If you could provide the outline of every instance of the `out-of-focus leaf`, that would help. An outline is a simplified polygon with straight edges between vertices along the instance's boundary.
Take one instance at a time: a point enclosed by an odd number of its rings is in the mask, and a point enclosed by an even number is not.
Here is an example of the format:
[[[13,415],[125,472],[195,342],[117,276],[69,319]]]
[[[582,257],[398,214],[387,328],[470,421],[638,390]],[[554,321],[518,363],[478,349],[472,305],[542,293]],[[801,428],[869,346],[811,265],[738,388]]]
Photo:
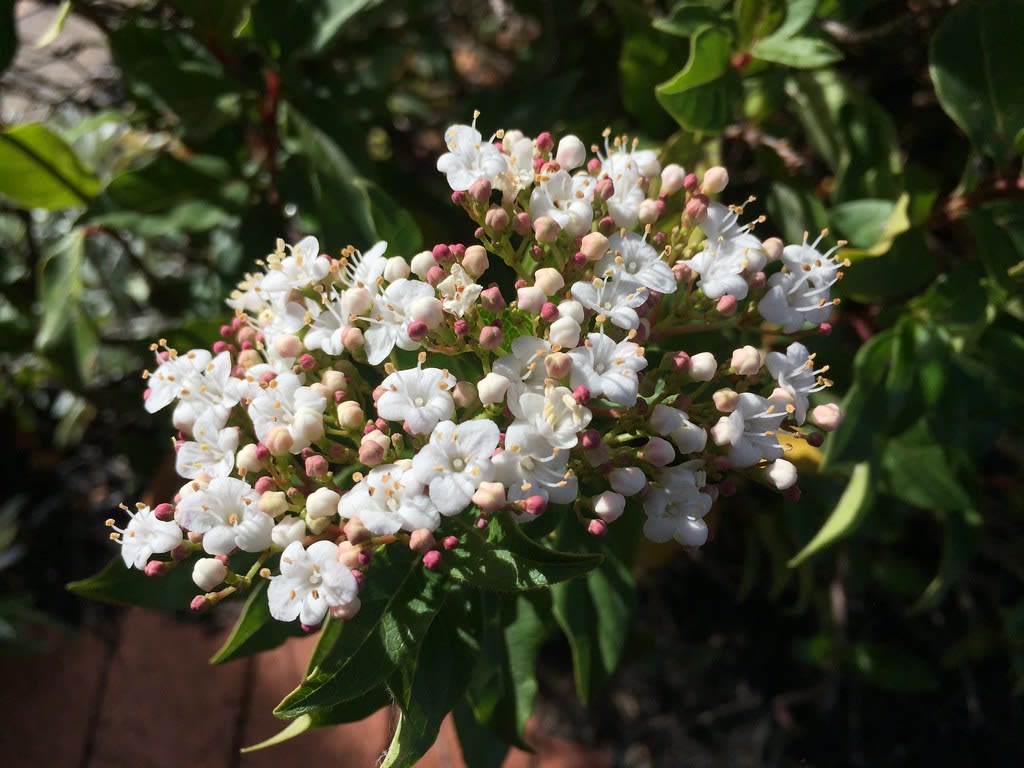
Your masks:
[[[777,182],[772,184],[767,196],[766,205],[772,222],[781,229],[785,241],[789,243],[800,243],[804,231],[819,231],[828,225],[828,215],[824,206],[811,190]]]
[[[918,613],[925,612],[939,605],[948,591],[960,577],[976,550],[979,535],[980,521],[975,514],[963,514],[954,512],[940,515],[943,526],[943,549],[941,562],[935,575],[920,596],[911,607],[911,612]]]
[[[843,56],[836,48],[826,41],[820,39],[805,37],[796,37],[781,39],[773,37],[758,41],[750,51],[756,58],[776,64],[802,69],[812,69],[825,66],[840,60]]]
[[[857,258],[844,272],[844,279],[835,285],[835,295],[845,299],[849,298],[865,303],[890,300],[910,296],[920,291],[936,277],[939,267],[937,258],[928,247],[923,227],[914,227],[893,240],[888,252],[878,258]],[[844,249],[841,254],[846,257],[851,251]]]
[[[500,768],[504,761],[509,750],[509,745],[489,729],[477,722],[472,710],[463,700],[456,704],[453,713],[460,746],[467,768]]]
[[[838,503],[823,526],[807,545],[789,561],[790,567],[795,567],[817,552],[831,545],[851,532],[861,520],[864,514],[870,506],[874,497],[870,462],[861,462],[854,469],[849,482]]]
[[[298,622],[284,622],[274,619],[270,614],[266,591],[269,582],[261,579],[251,590],[240,615],[227,639],[218,651],[210,659],[210,664],[220,664],[278,647],[290,637],[302,636],[303,632]]]
[[[33,43],[33,47],[38,50],[44,48],[56,40],[61,33],[72,8],[71,0],[62,0],[62,1],[55,14],[53,21],[47,30]]]
[[[691,38],[690,53],[687,65],[673,77],[656,88],[658,99],[662,105],[680,125],[692,131],[705,132],[719,130],[732,122],[735,106],[743,95],[738,73],[731,67],[732,37],[726,29],[719,27],[704,27]]]
[[[1023,9],[1019,0],[989,0],[985,2],[964,2],[950,9],[930,42],[929,69],[939,101],[945,111],[966,133],[976,148],[1004,164],[1015,153],[1014,140],[1024,126],[1024,81],[1019,76],[1019,53],[1024,47],[1024,25],[1018,23]]]
[[[978,255],[989,277],[1011,295],[1019,291],[1019,284],[1009,272],[1024,258],[1024,203],[1014,200],[998,200],[973,207],[966,212],[965,218],[977,240]]]
[[[409,213],[403,209],[377,185],[371,182],[365,182],[365,187],[370,203],[372,220],[378,237],[388,243],[388,253],[394,255],[402,255],[408,258],[421,249],[423,238],[419,227]]]
[[[868,682],[882,689],[910,694],[934,691],[939,687],[939,682],[931,668],[919,657],[903,646],[877,643],[859,643],[852,648],[852,658],[854,667]]]
[[[703,28],[710,26],[721,26],[724,21],[721,13],[710,6],[691,2],[679,2],[671,10],[668,15],[654,19],[652,23],[654,28],[667,34],[682,37],[690,37]]]
[[[803,29],[814,16],[819,0],[787,0],[785,17],[783,23],[772,33],[771,37],[781,39],[793,37]]]
[[[678,57],[672,54],[685,45],[681,42],[645,31],[642,35],[630,35],[623,42],[619,58],[619,73],[623,104],[627,111],[643,123],[648,131],[668,133],[673,125],[672,121],[666,114],[655,94],[657,84],[673,76],[676,71]]]
[[[205,36],[211,36],[219,41],[224,41],[234,36],[247,19],[250,8],[256,0],[219,0],[213,3],[206,0],[173,0],[173,4],[178,8],[181,13],[193,21],[198,32]]]
[[[0,193],[22,207],[54,210],[69,207],[86,205],[99,190],[99,179],[83,165],[70,146],[48,128],[40,124],[24,124],[0,131],[0,165],[3,169],[0,179]]]
[[[887,200],[868,199],[856,200],[838,204],[831,209],[830,216],[839,233],[848,239],[852,247],[844,249],[843,255],[854,261],[860,258],[883,255],[889,251],[895,239],[909,229],[910,222],[906,213],[910,198],[908,194],[903,194],[894,202]]]
[[[192,570],[190,561],[181,562],[160,579],[160,589],[154,589],[154,582],[140,570],[127,568],[119,554],[103,570],[91,577],[68,584],[67,589],[78,596],[110,603],[139,606],[170,611],[186,609],[192,597],[198,592],[192,578]]]

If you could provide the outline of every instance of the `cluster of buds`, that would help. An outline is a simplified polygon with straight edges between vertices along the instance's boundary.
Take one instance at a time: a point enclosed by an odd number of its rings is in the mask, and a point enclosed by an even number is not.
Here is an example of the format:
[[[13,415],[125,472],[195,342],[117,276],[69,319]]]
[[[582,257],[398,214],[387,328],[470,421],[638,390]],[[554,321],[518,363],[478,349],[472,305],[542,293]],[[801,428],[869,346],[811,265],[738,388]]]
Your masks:
[[[174,404],[177,470],[186,481],[171,503],[136,508],[124,529],[115,528],[125,563],[157,576],[192,555],[197,610],[267,577],[270,615],[314,629],[329,615],[346,618],[359,609],[358,592],[382,546],[408,546],[433,570],[444,569],[444,552],[461,545],[454,516],[473,515],[480,526],[501,512],[525,525],[542,515],[571,515],[593,535],[605,535],[623,513],[645,515],[644,532],[651,540],[700,547],[709,537],[705,517],[719,494],[734,493],[740,476],[798,497],[796,467],[783,457],[798,439],[817,445],[842,417],[834,404],[811,406],[810,396],[830,384],[799,338],[828,331],[831,287],[841,275],[834,251],[818,252],[819,240],[788,246],[774,238],[762,242],[740,218],[744,210],[714,201],[729,183],[725,169],[713,167],[699,177],[620,137],[588,150],[578,138],[506,131],[484,141],[473,122],[446,131],[447,152],[438,161],[458,204],[477,223],[476,244],[439,244],[410,258],[387,254],[387,244],[325,256],[313,237],[278,247],[230,296],[235,315],[213,347],[180,354],[161,341],[145,395],[150,413]],[[491,260],[497,257],[517,274],[514,287],[486,282]],[[256,559],[243,573],[230,570],[236,550]],[[730,351],[723,338],[759,338]],[[683,340],[715,347],[697,350]]]

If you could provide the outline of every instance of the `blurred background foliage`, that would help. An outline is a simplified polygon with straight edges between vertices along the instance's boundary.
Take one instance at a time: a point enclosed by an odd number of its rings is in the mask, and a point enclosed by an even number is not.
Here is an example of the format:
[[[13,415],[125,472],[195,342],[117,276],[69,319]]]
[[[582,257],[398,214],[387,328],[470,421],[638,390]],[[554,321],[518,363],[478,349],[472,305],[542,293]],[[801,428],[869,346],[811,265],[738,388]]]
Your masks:
[[[80,622],[82,609],[60,586],[94,571],[105,555],[102,521],[121,500],[173,494],[165,420],[143,413],[139,375],[158,336],[180,346],[210,344],[225,314],[223,296],[277,238],[314,233],[327,251],[387,239],[399,254],[472,236],[434,167],[444,128],[481,110],[481,129],[571,132],[593,141],[605,126],[630,133],[690,170],[721,162],[731,171],[730,200],[756,195],[752,210],[770,216],[757,232],[799,242],[806,228],[846,240],[849,260],[832,334],[807,341],[831,369],[848,418],[822,450],[798,453],[803,499],[795,504],[752,486],[715,507],[715,540],[699,552],[645,551],[618,598],[591,589],[593,622],[627,650],[616,673],[616,653],[596,654],[583,681],[589,704],[575,703],[568,660],[580,650],[556,635],[540,653],[540,714],[550,728],[612,748],[623,765],[1015,765],[1023,758],[1021,700],[1024,689],[1024,424],[1024,198],[1020,157],[1024,144],[1024,26],[1021,0],[709,0],[705,2],[502,0],[224,0],[0,2],[0,417],[5,465],[14,482],[0,508],[0,640],[10,652],[38,646],[39,624]],[[631,623],[603,600],[632,601],[632,580],[639,584]],[[556,603],[554,616],[571,637],[573,620]]]

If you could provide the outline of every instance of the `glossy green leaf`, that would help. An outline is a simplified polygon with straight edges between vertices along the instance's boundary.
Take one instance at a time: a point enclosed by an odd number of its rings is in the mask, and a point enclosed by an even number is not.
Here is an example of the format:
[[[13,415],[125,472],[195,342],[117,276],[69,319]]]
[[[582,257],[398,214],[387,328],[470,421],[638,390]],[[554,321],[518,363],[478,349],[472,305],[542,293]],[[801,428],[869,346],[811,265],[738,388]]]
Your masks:
[[[603,561],[600,554],[580,554],[554,551],[534,541],[525,535],[517,523],[502,513],[491,518],[487,527],[481,531],[464,515],[452,519],[449,529],[459,537],[459,546],[445,554],[445,562],[452,577],[478,588],[502,591],[516,591],[546,587],[581,575],[597,567]]]
[[[405,661],[416,656],[418,646],[440,607],[442,593],[437,584],[437,577],[429,573],[408,550],[392,547],[390,552],[380,554],[371,571],[367,586],[360,594],[361,608],[354,618],[339,623],[339,629],[330,633],[334,640],[329,649],[318,651],[319,665],[310,672],[300,686],[287,696],[274,711],[277,716],[289,719],[355,698],[381,685]]]
[[[500,768],[508,754],[509,744],[477,721],[472,710],[463,700],[458,702],[453,711],[453,715],[464,762],[468,768]]]
[[[1024,126],[1024,81],[1019,75],[1019,53],[1024,47],[1024,25],[1019,23],[1023,9],[1019,0],[988,0],[984,2],[969,1],[959,4],[948,12],[931,40],[929,56],[929,69],[940,103],[945,111],[961,128],[980,151],[1003,164],[1015,154],[1014,140]]]
[[[210,664],[220,664],[277,647],[291,637],[298,637],[304,634],[298,622],[284,622],[274,619],[270,614],[266,592],[269,582],[261,579],[250,591],[241,613],[224,644],[210,659]]]
[[[100,180],[82,164],[69,145],[48,128],[40,124],[25,124],[0,131],[0,165],[3,169],[0,179],[0,195],[23,207],[53,210],[69,207],[86,205],[99,190]]]
[[[181,561],[156,583],[139,570],[125,566],[119,554],[103,570],[91,577],[68,584],[67,589],[78,596],[98,601],[124,605],[132,605],[171,611],[188,609],[191,598],[199,592],[191,577],[192,572],[191,561]]]
[[[667,34],[680,37],[690,37],[703,28],[711,26],[720,26],[725,22],[721,13],[708,5],[686,1],[677,3],[666,16],[655,18],[651,25],[656,29]]]
[[[822,527],[807,545],[795,556],[789,562],[790,567],[795,567],[813,555],[846,536],[858,525],[866,511],[870,508],[874,495],[871,467],[869,462],[862,462],[855,466],[849,482],[838,503]]]
[[[756,58],[773,63],[800,69],[814,69],[834,63],[842,59],[842,55],[832,44],[820,39],[804,37],[781,39],[773,37],[758,41],[750,51]]]
[[[692,37],[688,63],[672,78],[656,87],[659,102],[679,124],[692,131],[707,132],[719,130],[732,122],[736,105],[742,96],[739,74],[731,68],[732,38],[728,31],[720,27],[704,27]]]
[[[803,29],[814,16],[819,0],[787,0],[785,17],[783,23],[772,33],[771,37],[781,39],[793,37]]]

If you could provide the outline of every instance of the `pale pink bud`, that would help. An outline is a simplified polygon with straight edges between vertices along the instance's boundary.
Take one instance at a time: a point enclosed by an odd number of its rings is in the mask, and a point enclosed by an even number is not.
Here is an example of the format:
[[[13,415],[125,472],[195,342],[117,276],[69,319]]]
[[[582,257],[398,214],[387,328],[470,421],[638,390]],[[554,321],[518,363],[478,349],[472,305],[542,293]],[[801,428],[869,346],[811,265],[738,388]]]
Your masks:
[[[275,339],[274,344],[274,348],[277,354],[283,358],[295,358],[302,352],[303,348],[302,342],[297,336],[290,334],[282,334]]]
[[[437,263],[442,264],[449,262],[452,256],[450,248],[444,244],[440,243],[432,247],[431,253]]]
[[[270,452],[274,456],[283,456],[289,453],[294,442],[294,440],[288,429],[283,427],[273,427],[268,432],[264,442]]]
[[[291,430],[296,440],[300,441],[305,445],[322,437],[324,432],[322,413],[308,408],[299,408],[293,418]]]
[[[639,454],[641,458],[656,467],[665,467],[675,459],[675,450],[671,443],[659,437],[653,437],[641,449]]]
[[[506,303],[499,289],[496,285],[485,289],[480,293],[481,306],[486,310],[493,313],[498,313],[505,308]]]
[[[536,271],[534,278],[536,287],[540,288],[544,292],[545,296],[552,296],[564,288],[565,284],[564,278],[558,270],[550,267],[544,267]]]
[[[497,482],[485,481],[476,489],[471,500],[474,505],[486,513],[491,513],[501,508],[506,503],[505,488],[503,484]]]
[[[523,511],[527,514],[533,516],[539,516],[545,512],[548,504],[547,499],[541,495],[533,495],[521,502]]]
[[[590,391],[587,387],[580,385],[575,388],[572,393],[573,398],[579,405],[585,405],[590,401],[591,397]]]
[[[663,204],[659,204],[659,201],[649,199],[645,199],[638,207],[638,219],[641,224],[651,224],[657,221],[660,217],[664,208]]]
[[[792,487],[796,484],[798,477],[796,467],[790,462],[784,459],[778,459],[769,465],[766,471],[768,477],[774,486],[780,491],[784,491]]]
[[[713,401],[717,410],[722,413],[732,413],[738,407],[740,399],[739,394],[732,390],[727,388],[716,391],[713,395]]]
[[[417,320],[408,324],[406,328],[406,332],[410,339],[417,342],[422,341],[428,335],[429,330],[426,324]]]
[[[430,251],[421,251],[412,257],[410,265],[411,271],[415,274],[422,280],[426,280],[429,270],[433,267],[438,266],[437,262],[433,255]]]
[[[261,494],[266,492],[275,487],[274,479],[266,475],[256,479],[253,487],[256,492]]]
[[[340,371],[334,370],[327,370],[322,375],[321,382],[326,388],[332,394],[338,391],[343,390],[347,382],[347,378],[345,374]]]
[[[143,569],[146,576],[150,578],[158,578],[164,575],[167,571],[167,566],[165,562],[157,560],[148,561]]]
[[[761,290],[765,285],[767,281],[767,275],[762,271],[758,271],[749,277],[748,283],[749,283],[751,289],[755,291]]]
[[[546,372],[549,377],[555,379],[562,379],[568,377],[572,369],[572,359],[568,354],[560,352],[555,352],[546,356],[544,363]]]
[[[245,349],[240,352],[237,359],[237,363],[239,367],[246,369],[262,363],[263,359],[260,353],[254,349]]]
[[[616,231],[617,226],[615,220],[610,216],[603,216],[598,222],[598,232],[605,235],[610,235]]]
[[[600,159],[596,157],[592,157],[587,163],[587,169],[588,173],[595,176],[599,173],[602,167]]]
[[[747,376],[757,374],[763,364],[764,358],[761,352],[750,344],[734,350],[731,357],[730,367],[736,374]]]
[[[482,178],[474,181],[471,185],[468,191],[470,195],[479,203],[483,204],[487,203],[491,195],[492,187],[491,183],[487,178]]]
[[[579,323],[571,317],[561,317],[550,326],[549,333],[549,341],[554,345],[558,345],[564,348],[573,348],[577,346],[579,342],[581,333],[581,327]]]
[[[504,231],[508,226],[510,222],[508,213],[503,208],[493,207],[485,213],[485,222],[486,226],[499,233]]]
[[[552,218],[545,216],[541,216],[533,222],[533,229],[536,240],[540,243],[550,243],[555,241],[560,233],[561,229],[557,222]]]
[[[201,589],[205,591],[210,591],[223,582],[228,570],[224,564],[219,560],[215,558],[200,558],[195,564],[192,575],[194,583]]]
[[[615,191],[614,183],[610,177],[602,177],[597,183],[594,188],[594,197],[599,200],[606,201],[614,195]]]
[[[413,301],[409,307],[409,314],[415,320],[422,322],[430,329],[436,328],[442,323],[444,316],[441,302],[435,297],[423,297]]]
[[[590,428],[583,432],[581,439],[581,443],[585,449],[594,449],[598,447],[602,444],[601,434],[596,429]]]
[[[717,362],[712,354],[708,352],[701,352],[691,357],[690,362],[689,371],[691,378],[697,381],[709,381],[714,378],[717,371]]]
[[[379,429],[375,429],[361,438],[358,456],[360,462],[368,466],[375,466],[381,463],[384,459],[386,451],[390,444],[390,440]]]
[[[730,294],[726,294],[721,297],[716,304],[716,311],[727,317],[735,315],[738,305],[736,297]]]
[[[614,469],[609,474],[609,483],[614,491],[625,496],[633,496],[640,492],[647,484],[647,479],[645,473],[639,467],[623,467]]]
[[[517,302],[519,309],[532,314],[538,314],[546,299],[545,293],[539,286],[526,286],[528,287],[519,288],[517,294]]]
[[[304,467],[306,475],[311,478],[320,478],[326,475],[329,470],[329,466],[325,457],[318,454],[307,456],[304,463]]]
[[[308,519],[325,518],[331,518],[337,513],[340,496],[336,491],[326,487],[321,487],[316,490],[306,498],[306,510]]]
[[[342,427],[350,429],[355,429],[361,426],[365,420],[365,415],[359,403],[354,401],[345,401],[337,405],[337,415],[339,423]]]
[[[569,134],[560,139],[557,148],[555,158],[559,165],[565,170],[570,171],[584,164],[586,160],[586,148],[581,140],[575,135]]]
[[[452,325],[452,329],[456,336],[463,337],[469,332],[469,323],[465,320],[461,318],[456,318]]]
[[[587,531],[592,535],[599,537],[606,535],[608,528],[607,524],[603,521],[598,519],[589,520]]]
[[[462,261],[462,265],[464,269],[471,277],[476,278],[483,274],[489,266],[489,262],[487,253],[484,247],[479,245],[471,245],[466,251]]]
[[[537,148],[543,153],[550,152],[554,147],[554,142],[552,134],[547,131],[545,131],[538,134],[535,140]]]
[[[528,213],[524,212],[520,212],[516,214],[513,224],[513,228],[516,233],[520,235],[524,235],[531,231],[532,227],[532,223]]]
[[[423,555],[423,565],[429,570],[438,570],[441,564],[442,558],[441,552],[435,549],[427,552]]]
[[[447,277],[447,272],[440,266],[435,265],[429,269],[426,276],[426,280],[430,285],[435,287]]]
[[[202,595],[197,595],[190,601],[190,609],[194,612],[200,612],[207,609],[210,605],[210,602]]]
[[[491,372],[477,383],[477,390],[480,400],[483,405],[489,405],[500,402],[504,399],[507,391],[510,385],[510,381],[502,375]]]
[[[367,542],[371,540],[373,534],[362,522],[359,517],[353,517],[346,522],[343,528],[343,532],[348,542],[354,545],[359,545]]]
[[[390,283],[400,279],[407,278],[410,273],[410,265],[402,256],[393,256],[386,261],[383,276],[386,281]]]
[[[270,516],[275,517],[282,514],[287,511],[288,503],[285,493],[281,491],[268,491],[261,494],[257,505],[260,510]]]
[[[671,195],[683,188],[686,176],[685,170],[677,164],[673,163],[666,166],[661,173],[661,182],[660,193],[663,195]]]
[[[504,340],[504,335],[501,328],[493,325],[489,325],[482,328],[480,332],[478,341],[482,348],[493,350],[501,346]]]
[[[355,351],[363,347],[364,341],[362,331],[358,328],[350,327],[343,330],[341,338],[342,344],[347,351]]]
[[[701,223],[707,218],[708,204],[709,202],[706,196],[698,194],[692,197],[687,203],[684,209],[684,213],[689,220],[694,223]]]
[[[674,369],[681,372],[689,370],[691,360],[689,355],[686,352],[681,351],[671,354],[671,362]]]
[[[455,403],[458,407],[465,408],[474,402],[477,397],[477,392],[475,387],[470,381],[458,381],[452,391],[452,396]]]
[[[811,412],[810,416],[813,424],[826,431],[833,431],[839,427],[843,420],[844,416],[839,406],[834,403],[827,403],[815,407]]]
[[[768,261],[774,261],[780,259],[784,248],[784,244],[782,240],[776,237],[772,237],[765,240],[762,244],[763,249]]]
[[[705,194],[719,194],[727,187],[729,180],[728,172],[722,166],[714,166],[706,171],[703,178],[702,189]]]
[[[603,521],[608,524],[612,523],[622,515],[625,507],[625,499],[621,494],[611,491],[606,491],[593,498],[593,508],[596,515]]]
[[[548,301],[541,307],[540,314],[541,319],[548,323],[552,323],[560,317],[559,311],[556,305]]]
[[[690,192],[693,192],[697,190],[699,185],[699,180],[696,174],[691,172],[684,177],[683,185],[686,190]]]
[[[436,542],[432,532],[424,527],[411,532],[409,540],[409,546],[412,551],[423,554],[435,547]]]

